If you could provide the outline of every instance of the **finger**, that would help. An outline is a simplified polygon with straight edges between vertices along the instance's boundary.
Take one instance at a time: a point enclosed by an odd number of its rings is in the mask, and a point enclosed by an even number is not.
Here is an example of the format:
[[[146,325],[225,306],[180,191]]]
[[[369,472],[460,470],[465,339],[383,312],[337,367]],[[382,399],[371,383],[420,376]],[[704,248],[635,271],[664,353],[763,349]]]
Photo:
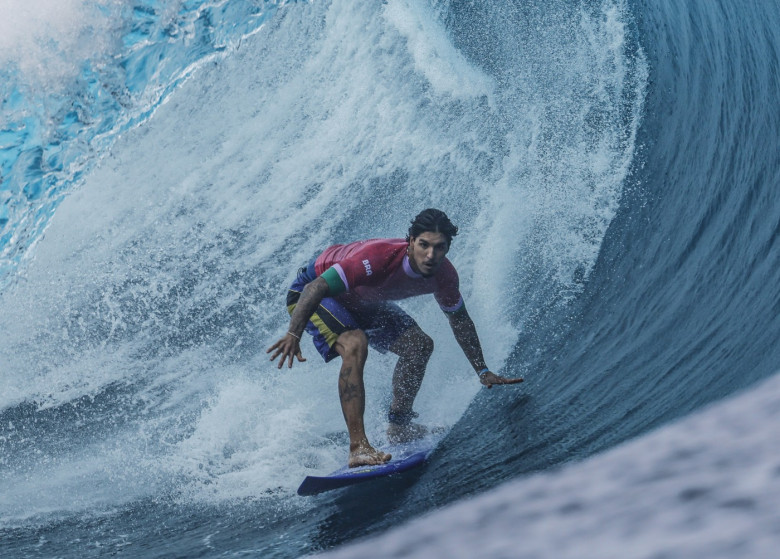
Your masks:
[[[297,351],[296,356],[299,362],[303,362],[306,361],[306,358],[304,358],[300,349]]]
[[[524,379],[522,377],[512,378],[500,376],[501,375],[492,374],[490,375],[486,375],[488,382],[495,384],[512,384],[520,382],[523,382]]]
[[[290,348],[289,347],[288,368],[292,368],[294,361],[296,357],[296,354],[300,354],[300,349],[298,349],[294,346]]]
[[[279,360],[277,367],[277,368],[281,369],[284,363],[288,356],[288,350],[281,348],[277,354],[278,355],[280,355]]]
[[[281,349],[277,349],[275,353],[270,357],[270,360],[273,361],[282,353],[282,351]],[[270,353],[270,350],[269,351]]]
[[[269,353],[275,349],[280,345],[281,341],[282,340],[278,341],[270,347],[267,349],[266,353]]]

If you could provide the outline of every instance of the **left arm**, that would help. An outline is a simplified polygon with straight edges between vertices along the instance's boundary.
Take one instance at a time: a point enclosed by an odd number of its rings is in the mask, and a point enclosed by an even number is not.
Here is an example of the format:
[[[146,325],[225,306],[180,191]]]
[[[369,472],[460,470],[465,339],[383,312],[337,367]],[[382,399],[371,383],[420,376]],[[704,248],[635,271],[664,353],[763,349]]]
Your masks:
[[[464,307],[453,313],[446,313],[456,340],[464,352],[467,358],[476,372],[486,368],[482,350],[475,326],[464,305]]]
[[[493,384],[513,384],[523,382],[523,378],[510,379],[496,375],[489,370],[479,374],[479,372],[487,369],[484,358],[480,342],[476,330],[476,328],[464,305],[458,311],[451,313],[446,313],[456,340],[474,369],[479,375],[480,382],[491,389]]]

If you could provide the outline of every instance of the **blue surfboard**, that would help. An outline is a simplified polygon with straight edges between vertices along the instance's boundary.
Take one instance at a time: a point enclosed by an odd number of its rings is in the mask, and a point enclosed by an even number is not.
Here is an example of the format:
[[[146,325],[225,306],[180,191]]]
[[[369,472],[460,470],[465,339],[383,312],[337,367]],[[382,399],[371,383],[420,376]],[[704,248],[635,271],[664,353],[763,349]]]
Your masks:
[[[325,476],[307,476],[303,481],[298,489],[297,493],[302,496],[307,496],[344,487],[374,479],[404,472],[422,465],[428,458],[435,448],[438,439],[426,438],[420,440],[398,445],[382,447],[382,451],[390,453],[392,457],[390,461],[381,465],[350,468],[345,466]]]

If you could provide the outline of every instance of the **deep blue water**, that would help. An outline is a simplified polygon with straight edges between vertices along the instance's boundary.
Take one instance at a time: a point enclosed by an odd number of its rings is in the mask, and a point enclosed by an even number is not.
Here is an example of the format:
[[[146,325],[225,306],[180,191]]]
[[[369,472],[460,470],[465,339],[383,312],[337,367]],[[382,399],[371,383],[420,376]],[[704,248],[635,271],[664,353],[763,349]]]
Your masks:
[[[780,325],[780,5],[770,0],[746,3],[639,1],[624,2],[402,2],[258,3],[136,2],[133,9],[103,3],[79,38],[107,34],[90,55],[78,50],[69,77],[28,75],[19,60],[4,61],[0,242],[2,299],[0,354],[0,554],[11,556],[222,556],[297,557],[376,532],[514,478],[591,456],[751,385],[778,370]],[[478,390],[434,308],[410,305],[445,357],[433,362],[417,407],[424,419],[453,426],[428,466],[409,476],[305,500],[293,495],[297,482],[306,472],[332,469],[342,459],[344,439],[334,392],[335,370],[312,363],[281,377],[265,363],[264,348],[284,326],[283,289],[300,262],[327,242],[400,233],[418,208],[441,205],[461,227],[452,255],[492,367],[527,378],[520,390]],[[381,440],[386,360],[372,354],[376,369],[369,381],[369,432]],[[41,80],[56,80],[57,87],[34,89]]]

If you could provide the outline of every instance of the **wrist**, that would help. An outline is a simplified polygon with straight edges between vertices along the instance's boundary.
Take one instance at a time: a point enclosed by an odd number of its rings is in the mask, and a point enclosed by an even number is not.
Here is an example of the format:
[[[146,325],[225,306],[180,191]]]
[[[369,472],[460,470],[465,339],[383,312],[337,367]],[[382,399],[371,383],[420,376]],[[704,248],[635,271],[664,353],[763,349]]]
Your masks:
[[[487,373],[490,372],[490,369],[486,367],[485,367],[477,371],[476,372],[476,373],[480,379]]]
[[[292,336],[299,341],[301,340],[301,339],[300,335],[297,335],[293,332],[292,331],[288,331],[287,333]]]

